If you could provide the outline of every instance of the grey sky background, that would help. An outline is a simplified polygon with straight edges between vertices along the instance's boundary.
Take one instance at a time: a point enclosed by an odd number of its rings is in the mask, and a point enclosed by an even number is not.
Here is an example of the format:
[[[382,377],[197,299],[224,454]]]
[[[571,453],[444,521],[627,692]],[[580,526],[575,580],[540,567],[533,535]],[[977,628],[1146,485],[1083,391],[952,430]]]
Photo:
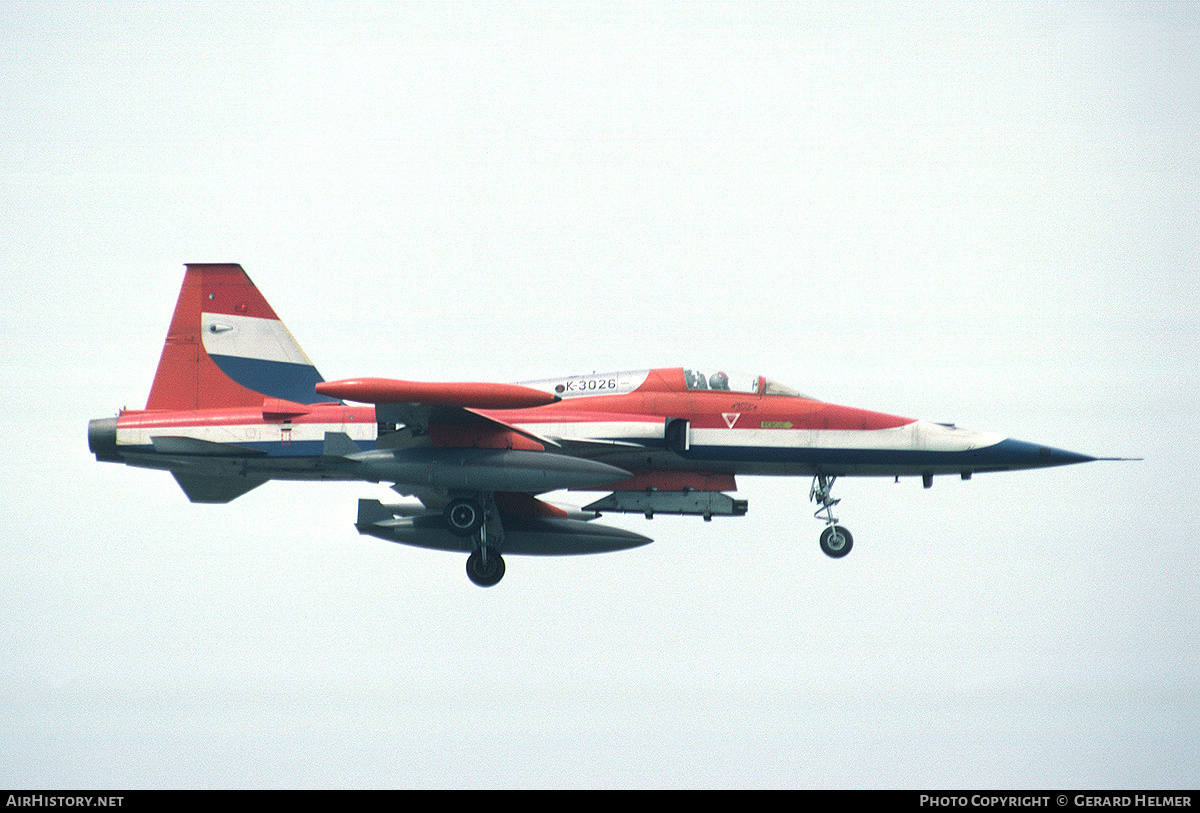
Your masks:
[[[76,4],[0,5],[0,257],[3,261],[0,392],[7,404],[0,638],[0,785],[33,787],[460,787],[465,786],[1196,787],[1198,755],[1197,289],[1200,15],[1195,4]],[[167,474],[96,463],[86,451],[86,420],[144,404],[186,262],[241,262],[326,378],[377,375],[424,380],[524,380],[577,372],[697,363],[758,371],[825,400],[990,430],[1090,454],[1147,458],[959,480],[839,480],[839,517],[856,535],[854,554],[838,562],[821,555],[805,480],[740,479],[750,514],[738,519],[608,517],[657,541],[639,550],[582,558],[509,558],[505,581],[484,591],[466,581],[463,558],[360,537],[352,528],[358,496],[389,498],[385,486],[270,483],[226,506],[191,506]]]

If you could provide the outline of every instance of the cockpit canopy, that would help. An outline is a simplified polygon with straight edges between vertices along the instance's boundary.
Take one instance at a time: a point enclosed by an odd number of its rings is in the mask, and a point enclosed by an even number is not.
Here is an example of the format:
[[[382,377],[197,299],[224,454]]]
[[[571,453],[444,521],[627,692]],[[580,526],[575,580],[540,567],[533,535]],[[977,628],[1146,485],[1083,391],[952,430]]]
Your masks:
[[[690,390],[713,390],[739,392],[750,394],[777,395],[807,398],[811,397],[770,379],[760,376],[731,371],[727,372],[717,368],[709,368],[707,373],[699,369],[683,368],[686,387]]]
[[[760,396],[780,396],[813,399],[809,396],[765,377],[713,367],[693,368],[677,367],[609,373],[594,373],[559,379],[519,382],[523,386],[552,393],[562,399],[590,396],[625,394],[641,391],[679,392],[681,374],[686,391],[721,391]]]
[[[714,369],[711,373],[706,375],[703,371],[684,368],[684,376],[687,388],[691,390],[715,390],[739,392],[758,394],[760,386],[759,376],[740,373],[735,372],[731,374],[723,371]]]

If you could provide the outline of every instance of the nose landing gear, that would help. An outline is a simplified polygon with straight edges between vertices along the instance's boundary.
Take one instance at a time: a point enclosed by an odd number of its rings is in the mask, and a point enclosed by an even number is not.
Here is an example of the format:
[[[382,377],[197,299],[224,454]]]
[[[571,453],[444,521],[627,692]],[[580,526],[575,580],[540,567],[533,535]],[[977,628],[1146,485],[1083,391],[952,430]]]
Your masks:
[[[816,475],[810,489],[810,500],[819,503],[821,507],[814,513],[814,517],[823,520],[827,526],[820,536],[820,546],[822,551],[832,558],[842,558],[849,553],[853,545],[853,537],[847,529],[837,524],[837,520],[832,513],[832,507],[841,501],[831,497],[831,489],[837,476]]]

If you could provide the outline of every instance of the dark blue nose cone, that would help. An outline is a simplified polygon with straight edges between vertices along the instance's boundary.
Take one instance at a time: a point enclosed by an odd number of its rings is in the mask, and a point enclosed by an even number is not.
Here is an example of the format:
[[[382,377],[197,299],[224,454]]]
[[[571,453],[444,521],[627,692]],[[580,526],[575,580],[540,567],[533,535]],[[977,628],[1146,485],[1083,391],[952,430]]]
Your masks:
[[[977,450],[976,454],[983,466],[1005,469],[1022,469],[1058,466],[1093,461],[1097,458],[1047,446],[1011,439],[1005,439],[999,443]]]

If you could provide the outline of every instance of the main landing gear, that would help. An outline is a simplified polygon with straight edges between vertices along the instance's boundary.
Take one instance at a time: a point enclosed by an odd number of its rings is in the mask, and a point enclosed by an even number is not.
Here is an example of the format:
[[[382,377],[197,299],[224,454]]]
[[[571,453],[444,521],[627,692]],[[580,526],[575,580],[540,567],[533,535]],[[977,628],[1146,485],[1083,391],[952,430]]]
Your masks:
[[[810,500],[818,503],[822,506],[814,513],[815,517],[826,522],[827,526],[820,536],[820,547],[825,554],[833,558],[842,558],[851,551],[853,544],[852,534],[845,528],[836,524],[837,520],[832,513],[832,507],[841,501],[831,497],[831,489],[837,476],[815,475],[810,491]]]
[[[469,578],[476,585],[482,587],[490,587],[499,582],[505,573],[505,566],[504,561],[496,549],[486,545],[482,545],[473,551],[468,558],[466,565],[466,571]]]
[[[444,517],[447,528],[456,535],[466,538],[473,538],[474,548],[466,563],[466,572],[472,582],[481,587],[489,587],[499,583],[505,572],[505,564],[499,552],[503,541],[503,529],[493,496],[489,493],[477,498],[457,498],[449,502],[444,511]]]

